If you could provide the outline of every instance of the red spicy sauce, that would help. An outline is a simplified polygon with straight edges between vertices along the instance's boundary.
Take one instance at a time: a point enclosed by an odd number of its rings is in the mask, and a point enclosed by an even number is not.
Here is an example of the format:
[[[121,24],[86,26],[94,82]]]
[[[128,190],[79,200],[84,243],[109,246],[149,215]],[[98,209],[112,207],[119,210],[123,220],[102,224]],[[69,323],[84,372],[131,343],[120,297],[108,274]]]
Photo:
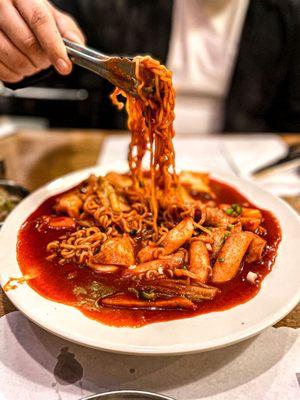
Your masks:
[[[190,317],[210,312],[225,310],[247,301],[258,293],[263,279],[271,270],[274,263],[281,238],[281,231],[278,221],[269,211],[261,210],[263,217],[262,225],[267,231],[265,238],[268,243],[262,259],[259,263],[244,264],[239,274],[229,282],[218,286],[222,291],[211,301],[203,301],[197,305],[197,309],[193,311],[179,310],[142,310],[118,309],[99,307],[97,300],[99,288],[114,286],[116,276],[103,277],[87,267],[81,267],[72,263],[61,266],[55,261],[46,261],[48,254],[46,250],[47,244],[65,233],[65,230],[37,229],[37,218],[43,215],[53,215],[53,206],[58,195],[48,199],[28,218],[19,231],[17,250],[18,263],[23,274],[36,277],[28,281],[29,285],[42,296],[48,299],[75,307],[88,317],[111,326],[139,327],[151,323]],[[217,197],[217,201],[221,203],[247,203],[251,206],[257,208],[235,189],[225,184],[212,179],[211,186]],[[246,279],[248,271],[256,272],[260,275],[257,285],[250,284]]]

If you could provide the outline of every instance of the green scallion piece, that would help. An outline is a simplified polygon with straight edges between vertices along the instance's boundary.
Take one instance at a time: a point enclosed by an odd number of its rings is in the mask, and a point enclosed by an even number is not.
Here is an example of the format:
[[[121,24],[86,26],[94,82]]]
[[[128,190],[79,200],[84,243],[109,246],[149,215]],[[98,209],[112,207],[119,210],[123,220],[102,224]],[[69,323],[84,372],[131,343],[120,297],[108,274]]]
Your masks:
[[[234,203],[236,204],[232,204],[232,207],[231,207],[236,214],[239,215],[242,213],[243,209],[241,205]]]
[[[230,235],[230,233],[228,232],[226,232],[223,237],[223,241],[225,242]]]
[[[229,208],[225,210],[225,213],[228,215],[232,215],[234,212],[235,211],[231,208]]]

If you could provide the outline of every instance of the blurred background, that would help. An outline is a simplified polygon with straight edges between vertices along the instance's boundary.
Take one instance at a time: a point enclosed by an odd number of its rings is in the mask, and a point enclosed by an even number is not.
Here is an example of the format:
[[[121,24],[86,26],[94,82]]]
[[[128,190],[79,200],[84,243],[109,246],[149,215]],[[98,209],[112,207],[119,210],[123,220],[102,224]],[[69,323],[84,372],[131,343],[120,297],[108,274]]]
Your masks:
[[[123,55],[149,54],[166,64],[173,72],[174,84],[177,92],[176,121],[177,134],[209,134],[219,132],[300,132],[300,51],[298,47],[300,14],[299,0],[259,0],[52,0],[52,4],[73,16],[86,36],[88,45],[105,53]],[[29,122],[34,118],[50,127],[125,129],[124,114],[118,112],[111,106],[108,95],[112,90],[112,86],[96,75],[75,66],[72,73],[68,77],[63,77],[50,68],[36,84],[33,78],[26,89],[12,92],[4,84],[0,91],[0,114],[12,117],[30,117]]]
[[[207,167],[224,167],[224,158],[233,173],[252,177],[256,171],[274,164],[284,165],[284,173],[271,182],[271,189],[275,194],[288,195],[300,192],[299,171],[300,93],[300,0],[52,0],[51,4],[73,17],[86,37],[87,45],[107,54],[127,55],[148,54],[164,63],[173,73],[173,80],[176,92],[175,127],[177,137],[183,139],[192,136],[198,140],[193,146],[197,149],[195,159],[201,159]],[[122,138],[110,139],[118,133],[126,134],[126,114],[118,111],[111,105],[109,95],[113,89],[111,84],[93,73],[74,65],[72,73],[63,77],[52,67],[17,83],[0,82],[0,138],[11,138],[0,142],[0,156],[6,163],[6,176],[33,188],[63,173],[97,163],[104,137],[108,140],[109,158],[119,148],[126,155],[127,137],[122,148]],[[204,138],[211,138],[212,142],[200,142]],[[192,149],[190,143],[186,148],[187,155]],[[40,134],[30,136],[35,130]],[[210,158],[206,157],[209,148]],[[48,168],[49,162],[54,168]]]

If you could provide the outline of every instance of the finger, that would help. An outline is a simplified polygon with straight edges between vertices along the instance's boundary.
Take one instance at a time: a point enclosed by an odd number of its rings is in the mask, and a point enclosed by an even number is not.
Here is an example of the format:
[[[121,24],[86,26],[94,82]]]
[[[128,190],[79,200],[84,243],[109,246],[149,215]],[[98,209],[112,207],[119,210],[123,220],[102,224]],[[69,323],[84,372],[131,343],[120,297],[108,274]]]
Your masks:
[[[22,76],[32,75],[39,71],[24,54],[20,52],[10,40],[0,30],[0,58],[1,62],[7,66],[13,72],[18,75],[24,75]]]
[[[52,64],[53,64],[59,73],[64,74],[70,73],[72,69],[72,64],[68,57],[66,50],[59,32],[53,15],[44,1],[40,0],[31,0],[30,2],[22,0],[15,0],[15,4],[18,10],[31,29],[34,33],[43,50],[47,55]]]
[[[83,33],[73,18],[70,16],[57,10],[53,7],[52,6],[52,11],[58,28],[61,35],[63,37],[80,44],[85,44],[85,37]]]
[[[15,73],[16,72],[11,71],[7,66],[0,62],[0,80],[6,82],[11,83],[15,83],[22,80],[23,78],[23,76]]]
[[[43,69],[49,67],[50,63],[45,53],[44,53],[35,36],[29,28],[15,7],[13,7],[11,3],[7,2],[0,1],[0,23],[1,29],[15,46],[25,55],[29,58],[33,65],[40,69]]]

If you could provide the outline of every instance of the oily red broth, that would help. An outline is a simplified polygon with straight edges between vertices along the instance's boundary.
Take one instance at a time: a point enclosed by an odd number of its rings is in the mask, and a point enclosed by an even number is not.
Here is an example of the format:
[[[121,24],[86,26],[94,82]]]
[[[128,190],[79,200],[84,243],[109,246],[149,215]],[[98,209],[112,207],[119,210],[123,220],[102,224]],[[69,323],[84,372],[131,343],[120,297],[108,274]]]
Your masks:
[[[88,317],[111,326],[118,326],[139,327],[151,323],[190,317],[210,312],[225,310],[247,301],[258,293],[263,279],[271,270],[274,264],[279,243],[281,239],[281,230],[277,220],[268,210],[261,210],[263,217],[262,225],[266,230],[266,236],[267,246],[263,256],[259,263],[243,264],[240,272],[233,280],[218,286],[221,290],[212,301],[203,301],[197,304],[197,309],[192,311],[182,310],[154,310],[120,309],[104,307],[99,307],[98,297],[109,293],[112,286],[121,290],[126,287],[126,282],[120,276],[112,275],[104,277],[91,269],[86,267],[81,267],[73,263],[61,265],[55,260],[49,261],[45,258],[49,255],[46,250],[47,244],[61,236],[66,231],[43,228],[38,223],[40,216],[53,214],[53,206],[59,194],[44,201],[32,215],[25,221],[20,230],[18,238],[17,253],[18,260],[22,273],[34,277],[27,282],[32,288],[45,298],[75,307]],[[247,203],[252,206],[250,202],[240,193],[232,187],[216,180],[211,180],[211,186],[217,197],[217,203]],[[258,272],[259,278],[257,285],[251,284],[245,279],[249,271]]]

